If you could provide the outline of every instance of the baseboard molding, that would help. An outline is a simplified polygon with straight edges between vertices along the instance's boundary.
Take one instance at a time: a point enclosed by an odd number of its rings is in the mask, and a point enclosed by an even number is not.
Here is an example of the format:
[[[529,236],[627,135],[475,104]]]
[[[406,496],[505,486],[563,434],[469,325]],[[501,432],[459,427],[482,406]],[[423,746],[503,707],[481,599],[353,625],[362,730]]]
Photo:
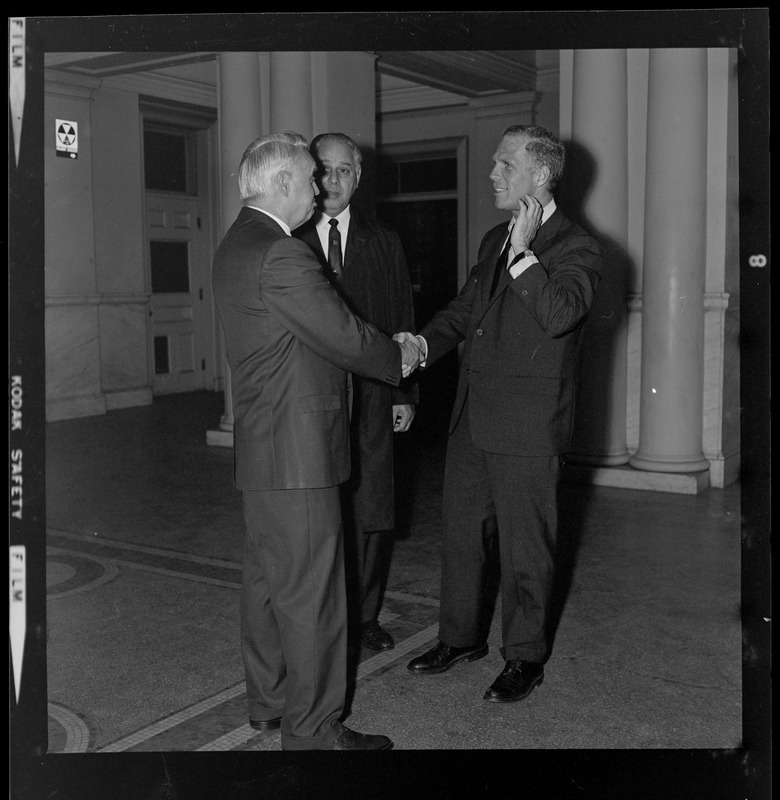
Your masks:
[[[136,389],[111,392],[106,392],[105,397],[106,407],[108,411],[132,407],[150,405],[153,401],[153,397],[151,387],[144,387]]]
[[[691,473],[669,473],[638,470],[628,465],[613,467],[590,467],[570,464],[566,464],[562,472],[564,480],[568,482],[629,489],[684,494],[697,494],[710,486],[710,474],[708,470]]]
[[[81,417],[101,415],[106,413],[107,409],[105,396],[101,393],[94,394],[52,398],[46,400],[46,421],[50,422]]]

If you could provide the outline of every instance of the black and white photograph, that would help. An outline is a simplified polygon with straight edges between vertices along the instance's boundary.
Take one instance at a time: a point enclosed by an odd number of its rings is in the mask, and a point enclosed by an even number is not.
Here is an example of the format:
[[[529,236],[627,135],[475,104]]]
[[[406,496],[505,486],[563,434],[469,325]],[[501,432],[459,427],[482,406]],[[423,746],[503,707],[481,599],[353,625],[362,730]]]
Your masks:
[[[757,7],[677,10],[283,12],[9,17],[9,744],[11,800],[202,800],[491,797],[566,800],[763,800],[771,795],[769,9]],[[379,755],[309,755],[313,750],[383,750]]]

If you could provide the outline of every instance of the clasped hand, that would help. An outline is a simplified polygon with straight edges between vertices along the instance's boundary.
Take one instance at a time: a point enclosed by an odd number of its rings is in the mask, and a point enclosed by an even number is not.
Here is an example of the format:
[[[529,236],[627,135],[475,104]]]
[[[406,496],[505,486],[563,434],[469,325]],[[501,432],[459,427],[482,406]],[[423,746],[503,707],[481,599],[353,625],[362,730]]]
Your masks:
[[[402,361],[402,374],[403,378],[407,378],[419,365],[424,358],[424,353],[416,336],[409,332],[401,332],[393,335],[392,337],[399,345],[401,349]]]

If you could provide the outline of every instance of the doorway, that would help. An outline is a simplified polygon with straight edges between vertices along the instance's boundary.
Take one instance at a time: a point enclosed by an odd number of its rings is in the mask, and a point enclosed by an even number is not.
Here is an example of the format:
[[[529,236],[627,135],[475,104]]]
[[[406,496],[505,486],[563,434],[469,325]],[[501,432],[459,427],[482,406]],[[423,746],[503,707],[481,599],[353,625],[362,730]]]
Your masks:
[[[464,210],[459,198],[460,179],[465,170],[465,152],[460,139],[383,148],[378,159],[378,191],[377,216],[395,228],[401,240],[409,269],[413,293],[416,329],[420,330],[437,312],[457,296],[460,287],[461,263],[465,249],[465,227],[461,222]],[[454,349],[430,368],[417,373],[420,398],[415,426],[429,432],[431,439],[445,435],[458,378],[458,350]]]
[[[163,119],[154,109],[145,109],[143,128],[145,191],[145,227],[147,239],[147,277],[150,294],[149,313],[149,333],[152,394],[156,396],[212,388],[215,374],[213,313],[211,300],[210,277],[212,251],[211,214],[208,202],[209,127],[214,120],[181,112],[179,119],[171,119],[170,109]]]

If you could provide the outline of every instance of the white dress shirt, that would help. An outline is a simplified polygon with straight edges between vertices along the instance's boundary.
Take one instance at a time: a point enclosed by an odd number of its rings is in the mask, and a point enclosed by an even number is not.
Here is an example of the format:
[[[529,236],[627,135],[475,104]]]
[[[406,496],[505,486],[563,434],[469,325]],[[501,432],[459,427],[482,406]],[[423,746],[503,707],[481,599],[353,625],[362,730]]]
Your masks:
[[[330,228],[329,221],[333,218],[323,213],[320,213],[315,225],[324,254],[327,256],[329,248],[328,239]],[[339,215],[334,218],[338,221],[338,228],[341,238],[342,260],[344,264],[347,239],[350,221],[350,208],[348,205]]]
[[[516,278],[531,265],[539,262],[535,255],[531,254],[519,260],[509,268],[510,276],[514,279]],[[544,208],[540,225],[547,221],[557,207],[553,198]],[[510,246],[508,262],[510,265],[517,254],[514,250],[514,248]],[[508,238],[514,224],[514,220],[511,220],[508,227],[509,232],[506,238]]]

